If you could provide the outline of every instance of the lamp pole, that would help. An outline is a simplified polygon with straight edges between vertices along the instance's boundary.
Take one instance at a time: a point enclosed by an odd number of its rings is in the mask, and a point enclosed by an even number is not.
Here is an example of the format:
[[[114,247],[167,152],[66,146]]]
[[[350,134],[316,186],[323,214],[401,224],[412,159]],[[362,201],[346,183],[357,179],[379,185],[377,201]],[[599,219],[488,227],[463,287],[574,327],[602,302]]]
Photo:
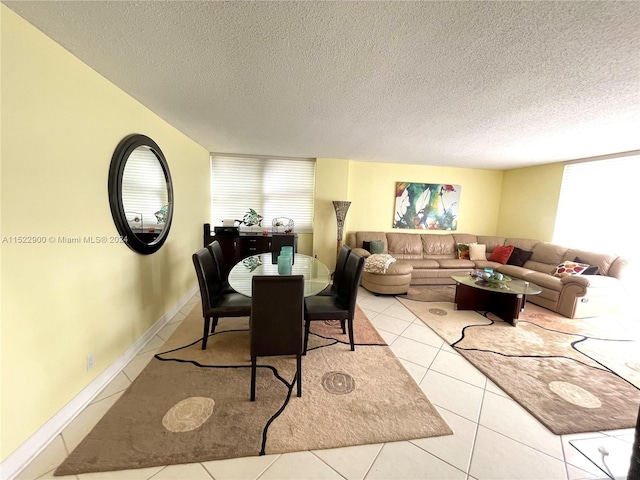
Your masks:
[[[337,256],[343,244],[343,236],[344,222],[349,208],[351,203],[350,201],[332,201],[335,210],[337,223]]]

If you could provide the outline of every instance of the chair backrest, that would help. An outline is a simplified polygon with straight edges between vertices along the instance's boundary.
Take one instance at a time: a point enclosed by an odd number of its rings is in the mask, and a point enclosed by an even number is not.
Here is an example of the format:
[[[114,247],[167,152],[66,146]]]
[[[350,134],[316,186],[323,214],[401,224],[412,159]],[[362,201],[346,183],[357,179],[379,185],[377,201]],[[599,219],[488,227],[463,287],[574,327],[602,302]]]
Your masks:
[[[351,252],[351,248],[349,246],[343,245],[340,250],[337,258],[333,278],[333,284],[332,288],[336,293],[338,290],[340,285],[343,281],[345,268],[347,259]]]
[[[252,303],[250,321],[250,352],[252,356],[302,354],[304,347],[304,277],[299,275],[274,276],[253,276],[252,281]]]
[[[358,290],[363,272],[365,259],[361,256],[351,252],[348,256],[345,267],[344,275],[344,279],[339,286],[338,295],[339,299],[345,304],[349,312],[350,316],[354,316]]]
[[[191,255],[198,280],[202,302],[203,316],[206,315],[207,310],[211,308],[212,302],[220,290],[220,281],[217,267],[212,254],[206,247]]]
[[[213,256],[216,264],[216,267],[218,271],[218,275],[221,281],[222,282],[226,281],[228,274],[223,276],[224,268],[224,255],[220,244],[216,239],[207,246],[207,247]]]

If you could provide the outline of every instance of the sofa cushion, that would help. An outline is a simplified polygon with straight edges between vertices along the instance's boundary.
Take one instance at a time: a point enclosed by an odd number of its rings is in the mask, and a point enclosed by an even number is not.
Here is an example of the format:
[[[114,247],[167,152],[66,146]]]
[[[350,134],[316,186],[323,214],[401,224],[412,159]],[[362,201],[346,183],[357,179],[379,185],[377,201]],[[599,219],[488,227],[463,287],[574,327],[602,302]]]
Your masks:
[[[404,254],[406,259],[406,255],[416,258],[421,258],[423,253],[422,248],[422,243],[419,234],[401,233],[387,233],[388,250],[390,254]]]
[[[486,255],[486,245],[477,243],[478,244],[473,244],[469,245],[470,255],[470,261],[479,260],[487,260]]]
[[[480,244],[486,244],[486,252],[492,252],[496,246],[500,246],[505,245],[505,238],[496,236],[486,236],[478,235],[477,238],[479,239],[476,241]]]
[[[372,254],[367,250],[366,250],[363,248],[354,248],[351,250],[354,254],[355,253],[364,258],[366,258],[370,256]]]
[[[517,278],[522,279],[525,275],[529,273],[533,273],[535,271],[523,267],[514,265],[507,264],[505,265],[501,265],[495,269],[498,271],[498,272],[513,278]]]
[[[568,248],[545,242],[540,242],[534,247],[530,261],[538,263],[547,264],[552,266],[552,269],[564,260]],[[543,271],[535,267],[534,270]],[[546,273],[550,273],[548,269]]]
[[[488,260],[497,262],[502,264],[506,264],[510,257],[515,247],[511,245],[506,245],[504,246],[496,246],[489,257]]]
[[[355,243],[349,245],[352,247],[362,247],[363,242],[367,241],[378,240],[383,241],[385,245],[385,252],[387,249],[387,241],[385,232],[365,231],[359,231],[355,233]]]
[[[468,244],[473,243],[478,243],[477,236],[472,234],[458,233],[452,233],[453,238],[456,243],[464,243]]]
[[[454,259],[457,255],[457,249],[455,241],[451,234],[420,234],[422,251],[424,255],[433,256],[449,256]]]
[[[436,269],[440,268],[439,260],[431,259],[405,259],[401,260],[412,265],[414,269]]]
[[[535,246],[541,241],[533,239],[515,238],[506,238],[504,244],[507,245],[512,245],[517,248],[527,251],[532,251]]]
[[[525,274],[523,279],[541,287],[544,289],[552,290],[558,292],[561,290],[563,285],[560,278],[550,275],[547,273],[535,272]]]
[[[524,250],[520,248],[514,246],[513,251],[506,263],[512,265],[521,267],[528,261],[533,252]]]
[[[453,268],[456,269],[464,268],[473,269],[475,266],[474,262],[466,259],[439,259],[437,261],[442,269],[451,269]]]
[[[573,275],[582,275],[590,265],[582,263],[578,263],[571,261],[564,261],[556,267],[552,273],[553,276],[561,278],[566,276]]]

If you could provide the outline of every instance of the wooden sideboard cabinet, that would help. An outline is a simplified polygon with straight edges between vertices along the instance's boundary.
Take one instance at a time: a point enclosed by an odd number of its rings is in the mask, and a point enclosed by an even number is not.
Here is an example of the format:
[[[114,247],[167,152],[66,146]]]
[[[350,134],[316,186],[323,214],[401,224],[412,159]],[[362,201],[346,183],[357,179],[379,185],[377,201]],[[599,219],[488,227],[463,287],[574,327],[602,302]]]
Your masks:
[[[244,258],[262,253],[279,250],[282,245],[291,245],[293,241],[294,251],[297,252],[297,234],[289,234],[269,233],[265,235],[259,232],[234,232],[230,231],[226,232],[212,233],[210,224],[204,224],[204,230],[203,241],[205,247],[215,240],[219,242],[222,249],[225,262],[221,269],[221,273],[224,279],[235,264]]]

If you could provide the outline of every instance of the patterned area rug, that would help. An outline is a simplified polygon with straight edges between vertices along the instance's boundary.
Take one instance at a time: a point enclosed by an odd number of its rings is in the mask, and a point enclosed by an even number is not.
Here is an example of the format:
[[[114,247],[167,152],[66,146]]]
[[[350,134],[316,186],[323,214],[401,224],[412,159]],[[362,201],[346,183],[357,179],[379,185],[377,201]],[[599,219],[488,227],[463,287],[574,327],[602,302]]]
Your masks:
[[[536,305],[527,303],[516,328],[489,313],[485,314],[472,311],[456,311],[452,302],[429,303],[400,299],[414,314],[555,434],[565,434],[629,428],[634,428],[640,401],[640,343],[637,336],[637,323],[616,316],[587,319],[568,319]]]
[[[411,286],[406,294],[401,295],[397,295],[397,297],[416,301],[429,302],[454,302],[455,294],[455,285],[425,285],[423,286]]]
[[[201,351],[200,337],[203,322],[198,305],[183,322],[139,376],[97,425],[56,471],[55,476],[207,461],[231,458],[389,442],[452,434],[452,431],[381,338],[359,308],[354,323],[356,350],[351,352],[347,335],[342,334],[339,322],[313,322],[308,353],[303,359],[303,380],[302,397],[296,397],[295,376],[295,357],[259,357],[258,364],[256,402],[249,402],[250,372],[248,319],[222,319],[215,334],[209,340],[207,350]]]

